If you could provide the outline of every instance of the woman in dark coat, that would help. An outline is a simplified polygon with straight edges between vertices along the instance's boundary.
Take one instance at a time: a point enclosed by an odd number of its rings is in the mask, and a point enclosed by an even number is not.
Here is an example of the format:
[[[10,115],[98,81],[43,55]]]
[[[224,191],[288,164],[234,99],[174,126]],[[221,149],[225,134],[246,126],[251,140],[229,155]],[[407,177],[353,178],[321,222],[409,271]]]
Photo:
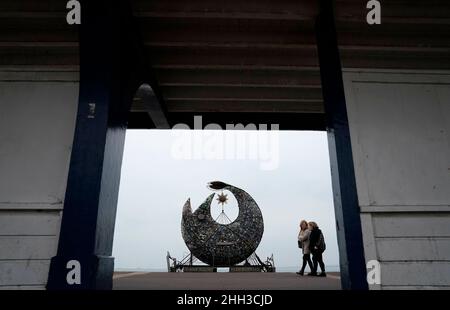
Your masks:
[[[316,276],[316,275],[326,277],[325,266],[323,260],[322,254],[325,249],[325,244],[323,235],[317,224],[314,222],[308,222],[308,226],[311,231],[309,239],[310,242],[309,247],[312,254],[313,268],[312,272],[308,275]],[[318,274],[317,273],[318,264],[320,267],[322,273]]]

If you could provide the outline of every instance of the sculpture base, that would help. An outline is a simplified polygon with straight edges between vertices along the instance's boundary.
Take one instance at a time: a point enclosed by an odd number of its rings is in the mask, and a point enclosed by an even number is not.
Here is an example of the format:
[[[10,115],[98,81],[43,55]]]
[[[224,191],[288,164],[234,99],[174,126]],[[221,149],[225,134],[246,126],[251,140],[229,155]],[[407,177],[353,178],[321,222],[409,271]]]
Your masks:
[[[233,266],[229,268],[229,272],[262,272],[264,271],[262,266]],[[272,272],[276,271],[274,267]]]
[[[217,272],[217,268],[216,267],[206,266],[186,266],[182,268],[183,272]]]
[[[230,272],[275,272],[276,269],[274,264],[273,255],[264,262],[254,252],[250,257],[245,260],[245,263],[236,265],[216,265],[212,266],[208,265],[195,265],[199,260],[191,254],[189,254],[180,261],[172,257],[168,251],[166,258],[167,262],[167,267],[169,272],[217,272],[217,268],[228,268]]]

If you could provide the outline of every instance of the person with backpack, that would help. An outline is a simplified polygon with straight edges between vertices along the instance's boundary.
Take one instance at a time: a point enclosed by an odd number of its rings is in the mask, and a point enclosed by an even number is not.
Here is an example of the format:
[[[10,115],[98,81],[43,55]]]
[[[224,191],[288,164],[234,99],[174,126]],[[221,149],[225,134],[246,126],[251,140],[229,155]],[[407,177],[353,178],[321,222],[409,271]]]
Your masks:
[[[308,225],[309,230],[311,231],[309,239],[310,243],[309,244],[309,248],[312,254],[313,268],[312,272],[307,275],[326,277],[325,267],[322,255],[326,248],[324,237],[322,232],[318,227],[317,223],[313,222],[309,222]],[[321,272],[320,274],[317,274],[318,265],[320,266]]]
[[[312,272],[313,270],[313,265],[310,257],[309,240],[310,230],[308,229],[308,225],[307,221],[303,220],[300,223],[300,230],[298,236],[298,245],[302,250],[303,257],[302,260],[302,266],[300,270],[301,271],[295,272],[299,275],[303,276],[306,265],[308,264],[309,267]]]

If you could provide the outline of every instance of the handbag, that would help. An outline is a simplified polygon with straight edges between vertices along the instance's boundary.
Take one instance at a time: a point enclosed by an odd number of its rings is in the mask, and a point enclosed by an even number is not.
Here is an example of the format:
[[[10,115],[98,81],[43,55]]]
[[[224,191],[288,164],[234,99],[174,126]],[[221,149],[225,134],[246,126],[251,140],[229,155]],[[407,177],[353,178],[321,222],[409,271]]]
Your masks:
[[[298,240],[298,247],[301,248],[302,248],[302,241]]]

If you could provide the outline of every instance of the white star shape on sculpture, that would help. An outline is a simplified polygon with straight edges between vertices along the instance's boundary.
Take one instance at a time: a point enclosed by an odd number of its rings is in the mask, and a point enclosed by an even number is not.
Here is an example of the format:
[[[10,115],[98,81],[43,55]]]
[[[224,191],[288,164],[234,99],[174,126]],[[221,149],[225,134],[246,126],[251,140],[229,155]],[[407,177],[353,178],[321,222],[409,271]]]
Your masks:
[[[219,202],[217,203],[220,204],[225,205],[223,204],[227,203],[228,197],[227,199],[227,194],[222,193],[220,194],[219,194],[217,199],[215,199]]]

